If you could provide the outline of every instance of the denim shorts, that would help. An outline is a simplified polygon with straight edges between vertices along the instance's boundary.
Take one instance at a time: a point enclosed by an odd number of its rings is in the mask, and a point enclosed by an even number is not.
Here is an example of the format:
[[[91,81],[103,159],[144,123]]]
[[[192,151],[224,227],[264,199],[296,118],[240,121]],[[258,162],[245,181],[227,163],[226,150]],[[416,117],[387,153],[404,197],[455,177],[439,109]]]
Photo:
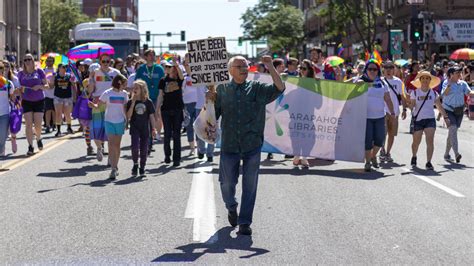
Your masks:
[[[418,121],[415,121],[414,128],[415,133],[417,131],[423,130],[426,128],[436,128],[436,122],[435,118],[429,118],[427,119],[422,119]]]
[[[385,117],[381,117],[383,118],[373,119],[367,119],[366,130],[365,145],[365,149],[366,151],[370,150],[375,146],[382,147],[384,143],[385,135]]]
[[[120,123],[113,123],[105,121],[105,131],[107,135],[123,135],[125,130],[125,121]]]
[[[60,98],[55,96],[54,99],[54,104],[56,105],[73,106],[73,101],[72,97],[68,98]]]

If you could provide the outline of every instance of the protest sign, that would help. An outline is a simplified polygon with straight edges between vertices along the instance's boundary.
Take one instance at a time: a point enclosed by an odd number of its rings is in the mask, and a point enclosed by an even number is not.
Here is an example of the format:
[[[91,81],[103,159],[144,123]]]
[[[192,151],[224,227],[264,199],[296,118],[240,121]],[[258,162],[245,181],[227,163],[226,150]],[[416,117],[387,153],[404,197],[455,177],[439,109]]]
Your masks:
[[[202,85],[216,85],[228,82],[230,78],[227,65],[229,58],[226,49],[225,37],[219,37],[217,38],[211,38],[191,41],[187,42],[187,46],[189,57],[189,66],[191,71],[190,75],[193,85],[197,86]]]
[[[264,134],[264,144],[261,151],[318,158],[324,159],[362,162],[364,158],[364,149],[367,112],[367,95],[368,85],[364,83],[360,84],[346,83],[308,78],[286,77],[285,82],[286,90],[278,99],[266,106],[266,122]],[[271,76],[264,74],[252,73],[248,75],[250,80],[257,80],[264,83],[272,83]]]

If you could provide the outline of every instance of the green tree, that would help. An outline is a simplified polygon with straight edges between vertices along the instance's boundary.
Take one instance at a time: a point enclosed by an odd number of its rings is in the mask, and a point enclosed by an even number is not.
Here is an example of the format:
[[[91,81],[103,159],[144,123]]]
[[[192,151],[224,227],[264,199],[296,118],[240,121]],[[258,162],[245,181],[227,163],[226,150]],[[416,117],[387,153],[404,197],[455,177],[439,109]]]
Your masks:
[[[69,29],[73,29],[77,24],[89,21],[89,17],[81,12],[79,6],[75,3],[65,3],[65,1],[57,0],[41,0],[41,30],[42,34],[41,36],[42,52],[51,52],[66,53],[69,49]]]
[[[330,0],[327,6],[316,13],[319,16],[327,19],[325,26],[325,38],[328,39],[340,36],[345,38],[353,27],[362,41],[365,50],[372,52],[374,46],[376,33],[377,21],[378,16],[382,15],[382,10],[375,8],[372,0]]]
[[[260,0],[258,4],[251,8],[248,8],[241,18],[243,22],[241,26],[244,30],[244,39],[258,40],[263,38],[267,39],[271,50],[276,51],[290,51],[296,49],[303,39],[304,33],[303,27],[304,25],[303,13],[295,7],[290,5],[290,0]]]

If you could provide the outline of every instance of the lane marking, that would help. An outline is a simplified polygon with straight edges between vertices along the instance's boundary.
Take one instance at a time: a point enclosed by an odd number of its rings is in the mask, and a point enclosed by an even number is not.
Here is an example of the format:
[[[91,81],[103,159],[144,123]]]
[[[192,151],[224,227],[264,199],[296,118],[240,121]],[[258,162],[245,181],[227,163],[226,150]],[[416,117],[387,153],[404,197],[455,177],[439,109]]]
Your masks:
[[[66,142],[74,137],[80,136],[83,133],[74,133],[76,134],[69,135],[59,138],[47,143],[44,147],[42,151],[39,151],[33,155],[29,157],[12,160],[12,161],[0,166],[0,175],[2,175],[11,171],[27,163],[32,161],[53,150]]]
[[[450,188],[431,179],[425,176],[418,175],[413,172],[414,171],[407,168],[402,168],[402,170],[409,172],[410,172],[410,174],[438,188],[456,197],[462,198],[466,197],[464,195]]]
[[[194,219],[193,224],[193,241],[198,241],[202,243],[206,242],[209,243],[214,243],[218,240],[216,234],[216,210],[214,190],[214,184],[212,172],[213,168],[212,165],[205,165],[203,166],[194,168],[193,180],[184,217],[187,218]],[[196,159],[195,164],[203,161]]]

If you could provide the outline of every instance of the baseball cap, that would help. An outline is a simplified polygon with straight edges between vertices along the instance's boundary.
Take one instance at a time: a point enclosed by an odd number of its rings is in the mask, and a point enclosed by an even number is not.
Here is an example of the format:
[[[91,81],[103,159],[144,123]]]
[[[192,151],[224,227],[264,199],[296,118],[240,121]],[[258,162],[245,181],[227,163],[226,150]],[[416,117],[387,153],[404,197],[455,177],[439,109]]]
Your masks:
[[[93,63],[92,59],[88,58],[87,58],[82,61],[82,62],[87,65],[89,66]]]
[[[172,66],[174,65],[169,62],[170,61],[165,60],[161,60],[161,65],[168,66]]]
[[[448,75],[450,75],[454,73],[455,72],[462,71],[462,68],[455,66],[451,67],[450,67],[447,72]]]
[[[383,64],[383,67],[395,67],[395,65],[392,61],[388,60],[389,61],[385,61]]]

